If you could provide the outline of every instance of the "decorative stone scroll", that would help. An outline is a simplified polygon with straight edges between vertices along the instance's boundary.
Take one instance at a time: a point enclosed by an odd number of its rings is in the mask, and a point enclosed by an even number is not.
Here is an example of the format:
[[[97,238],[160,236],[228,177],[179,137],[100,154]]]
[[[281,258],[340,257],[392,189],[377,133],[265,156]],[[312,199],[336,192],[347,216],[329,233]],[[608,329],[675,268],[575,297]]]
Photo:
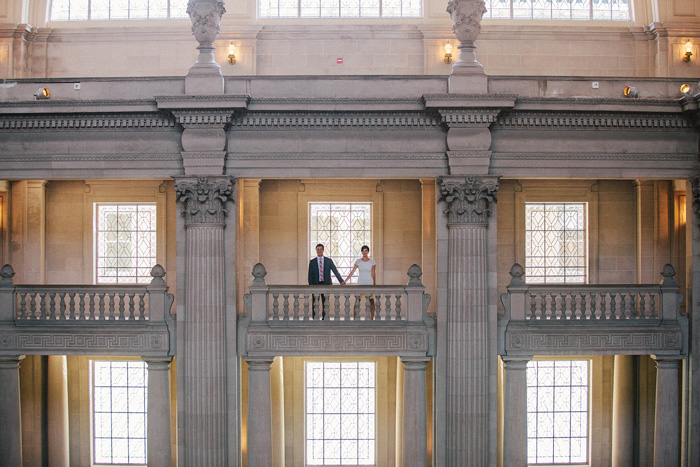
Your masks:
[[[225,205],[231,198],[233,187],[233,179],[229,177],[200,177],[195,180],[189,179],[181,179],[176,181],[175,188],[179,202],[183,203],[184,207],[182,214],[186,219],[186,224],[224,224],[224,220],[228,213]]]
[[[443,212],[448,215],[448,224],[486,224],[491,213],[491,204],[496,202],[496,193],[499,185],[494,181],[485,181],[477,177],[471,177],[451,179],[441,176],[438,180],[441,187],[442,198],[446,201],[447,207]]]

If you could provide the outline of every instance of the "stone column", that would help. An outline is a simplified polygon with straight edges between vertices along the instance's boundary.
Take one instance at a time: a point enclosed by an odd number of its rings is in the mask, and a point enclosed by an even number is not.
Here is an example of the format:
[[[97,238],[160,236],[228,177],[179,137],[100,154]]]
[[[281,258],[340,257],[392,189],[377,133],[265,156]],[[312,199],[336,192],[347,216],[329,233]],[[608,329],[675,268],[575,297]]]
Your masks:
[[[659,356],[651,356],[655,359],[657,368],[656,391],[655,423],[654,440],[654,466],[659,467],[675,467],[679,465],[680,459],[680,414],[679,391],[679,376],[680,358],[666,358]]]
[[[427,462],[427,438],[426,365],[430,358],[401,357],[404,369],[403,414],[403,466],[408,467],[424,467]]]
[[[527,466],[527,387],[526,370],[529,357],[507,357],[502,357],[504,368],[504,419],[503,442],[504,446],[503,461],[503,466],[522,467]]]
[[[483,180],[476,177],[442,177],[439,181],[448,219],[448,275],[447,328],[447,431],[446,447],[447,465],[474,466],[489,465],[489,335],[487,281],[487,233],[488,221],[498,184],[496,179]]]
[[[176,180],[175,188],[185,221],[184,299],[184,318],[178,321],[184,326],[183,340],[178,347],[182,357],[183,375],[183,414],[182,427],[184,452],[183,465],[224,466],[227,461],[227,415],[225,287],[226,289],[224,234],[228,203],[232,192],[232,179],[228,177],[207,177],[195,179],[184,178]]]
[[[0,458],[3,465],[22,466],[22,442],[20,406],[19,365],[24,356],[16,357],[0,357],[0,418],[2,426],[0,430]]]
[[[48,433],[48,456],[49,464],[53,467],[67,467],[69,463],[69,423],[68,400],[67,369],[66,355],[57,355],[48,357],[48,367],[47,416],[49,421],[47,429]]]
[[[627,355],[615,355],[614,365],[613,388],[612,442],[612,467],[623,467],[635,464],[635,451],[634,447],[635,439],[637,386],[636,375],[636,361],[635,356]]]
[[[249,366],[248,393],[248,416],[247,431],[248,465],[252,467],[272,465],[271,394],[270,385],[270,366],[274,359],[270,357],[252,358],[245,358]]]
[[[147,424],[148,450],[148,467],[171,467],[171,439],[170,416],[170,364],[173,357],[141,357],[147,363],[148,377]]]

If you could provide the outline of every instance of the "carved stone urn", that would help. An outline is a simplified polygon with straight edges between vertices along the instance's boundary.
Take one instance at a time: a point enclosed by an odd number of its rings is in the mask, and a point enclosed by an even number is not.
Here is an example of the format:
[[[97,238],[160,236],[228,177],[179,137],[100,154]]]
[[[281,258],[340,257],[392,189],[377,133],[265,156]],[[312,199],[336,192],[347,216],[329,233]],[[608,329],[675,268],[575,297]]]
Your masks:
[[[460,50],[460,55],[458,60],[453,66],[453,73],[465,72],[470,74],[473,73],[483,73],[483,66],[476,60],[474,43],[480,33],[481,23],[483,15],[487,11],[484,0],[449,0],[448,5],[446,10],[451,16],[453,24],[453,30],[460,43],[458,47]]]
[[[199,44],[197,48],[199,52],[197,60],[190,69],[186,81],[186,94],[223,94],[223,79],[220,67],[216,62],[214,56],[215,47],[213,43],[219,33],[221,18],[226,11],[223,0],[189,0],[187,11],[192,21],[192,32]]]

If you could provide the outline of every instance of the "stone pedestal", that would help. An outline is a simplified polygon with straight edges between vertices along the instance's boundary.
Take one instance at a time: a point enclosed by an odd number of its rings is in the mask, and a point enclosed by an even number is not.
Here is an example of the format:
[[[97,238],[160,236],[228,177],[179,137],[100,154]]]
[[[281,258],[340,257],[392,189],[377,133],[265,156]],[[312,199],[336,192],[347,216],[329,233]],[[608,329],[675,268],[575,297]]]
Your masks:
[[[24,356],[17,357],[0,357],[0,419],[2,427],[0,431],[0,461],[3,465],[22,466],[22,442],[20,406],[19,365]]]
[[[185,250],[184,319],[180,320],[184,328],[183,342],[178,346],[182,353],[183,373],[183,434],[184,458],[180,460],[186,465],[224,466],[227,462],[227,417],[225,292],[226,288],[224,234],[227,211],[226,206],[232,191],[232,180],[228,177],[210,177],[195,179],[177,179],[175,187],[185,217],[186,243]]]
[[[426,465],[427,461],[426,380],[426,365],[430,358],[416,358],[400,357],[404,367],[403,416],[403,466],[408,467],[422,467]]]
[[[270,368],[273,358],[262,357],[264,358],[245,358],[249,366],[248,393],[248,421],[247,425],[248,431],[247,437],[248,443],[248,466],[272,466],[272,458],[271,396],[270,383]]]
[[[148,467],[171,467],[171,441],[170,418],[170,364],[173,358],[157,358],[143,358],[147,365],[148,375],[148,405],[147,409],[148,463]]]
[[[487,233],[488,221],[497,188],[496,180],[484,180],[474,177],[443,177],[439,181],[448,219],[448,278],[447,327],[447,427],[446,452],[448,465],[489,465],[489,352],[489,332],[487,293]]]
[[[503,442],[504,446],[503,461],[503,466],[522,467],[527,466],[527,381],[526,376],[527,364],[530,359],[521,357],[515,358],[503,357],[504,371],[504,419]]]
[[[48,356],[48,377],[47,406],[47,415],[49,422],[47,427],[48,435],[48,454],[49,464],[53,467],[69,467],[69,423],[68,400],[67,369],[66,355]]]
[[[654,444],[654,466],[659,467],[674,467],[679,466],[680,458],[680,415],[679,392],[679,375],[680,359],[666,358],[653,356],[656,362],[657,369]]]

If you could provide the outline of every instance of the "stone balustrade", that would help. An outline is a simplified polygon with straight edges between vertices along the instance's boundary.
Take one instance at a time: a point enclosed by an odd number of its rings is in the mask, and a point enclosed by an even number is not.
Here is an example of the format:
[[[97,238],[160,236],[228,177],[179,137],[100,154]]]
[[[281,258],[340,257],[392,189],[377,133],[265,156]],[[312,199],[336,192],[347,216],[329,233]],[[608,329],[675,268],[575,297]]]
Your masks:
[[[4,265],[0,271],[0,354],[49,354],[132,355],[165,357],[175,355],[175,318],[169,314],[174,300],[164,281],[165,271],[159,264],[151,269],[152,281],[146,285],[13,285],[14,269],[9,265]]]
[[[528,284],[523,280],[524,272],[522,266],[515,264],[510,271],[512,280],[501,298],[505,311],[499,318],[499,351],[501,355],[566,355],[585,354],[593,351],[611,354],[657,354],[682,355],[686,353],[688,344],[687,317],[679,312],[683,297],[679,292],[679,287],[673,278],[676,270],[668,263],[660,274],[664,277],[660,284],[627,285],[604,285],[572,284],[560,285]]]
[[[239,340],[242,355],[266,357],[272,355],[345,354],[419,356],[433,356],[435,319],[426,313],[430,299],[420,279],[422,272],[419,266],[413,264],[408,272],[409,280],[406,285],[362,286],[349,285],[319,286],[279,285],[267,285],[265,281],[266,271],[263,265],[259,263],[253,269],[254,280],[244,298],[247,313],[239,318]],[[374,303],[374,314],[372,314],[372,299]]]

